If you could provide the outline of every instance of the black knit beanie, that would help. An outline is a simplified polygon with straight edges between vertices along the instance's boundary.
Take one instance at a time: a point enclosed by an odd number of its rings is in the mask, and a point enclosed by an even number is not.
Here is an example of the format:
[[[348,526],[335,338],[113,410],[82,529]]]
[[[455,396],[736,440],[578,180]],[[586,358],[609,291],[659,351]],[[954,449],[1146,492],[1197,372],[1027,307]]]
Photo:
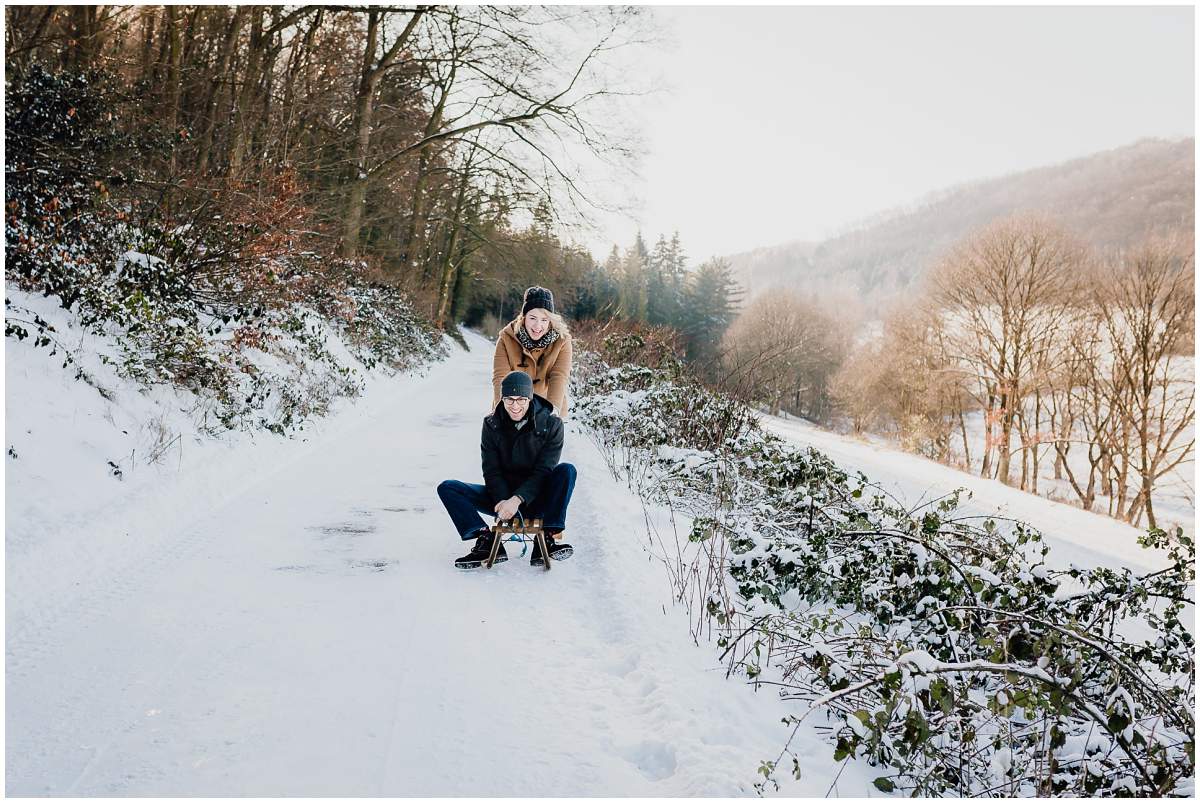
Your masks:
[[[532,380],[529,375],[521,371],[512,371],[506,375],[502,381],[501,392],[501,397],[517,397],[532,398],[533,394],[533,385]]]
[[[539,308],[544,309],[551,313],[555,312],[553,296],[550,290],[539,286],[532,286],[525,291],[522,311],[522,315],[528,312],[532,309]]]

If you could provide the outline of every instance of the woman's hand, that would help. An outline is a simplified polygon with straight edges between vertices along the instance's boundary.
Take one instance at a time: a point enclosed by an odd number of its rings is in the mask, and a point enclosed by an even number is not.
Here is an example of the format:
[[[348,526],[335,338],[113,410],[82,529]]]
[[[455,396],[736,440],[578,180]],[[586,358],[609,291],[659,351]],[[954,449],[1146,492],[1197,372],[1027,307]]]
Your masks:
[[[522,501],[519,496],[514,495],[508,499],[502,501],[496,504],[494,509],[498,517],[502,521],[507,521],[513,518],[516,514]]]

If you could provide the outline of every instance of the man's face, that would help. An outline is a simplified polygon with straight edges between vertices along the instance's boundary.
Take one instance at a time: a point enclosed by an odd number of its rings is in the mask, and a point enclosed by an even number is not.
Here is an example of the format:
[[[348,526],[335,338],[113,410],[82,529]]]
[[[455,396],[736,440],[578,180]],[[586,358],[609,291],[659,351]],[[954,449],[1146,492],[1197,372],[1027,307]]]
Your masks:
[[[504,408],[512,420],[517,421],[524,417],[530,402],[529,398],[517,396],[507,396],[503,398]]]

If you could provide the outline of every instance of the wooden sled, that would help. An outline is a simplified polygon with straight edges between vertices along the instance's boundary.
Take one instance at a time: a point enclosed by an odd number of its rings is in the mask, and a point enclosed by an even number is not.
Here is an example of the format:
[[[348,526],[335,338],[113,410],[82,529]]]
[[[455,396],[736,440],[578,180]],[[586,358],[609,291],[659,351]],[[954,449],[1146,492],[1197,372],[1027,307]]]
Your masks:
[[[484,567],[489,569],[493,566],[501,543],[505,540],[510,540],[509,536],[519,536],[519,540],[535,542],[543,558],[543,564],[546,571],[550,570],[552,561],[547,548],[547,536],[544,530],[542,519],[531,519],[527,523],[518,511],[517,517],[505,522],[497,521],[492,528],[493,538],[492,546]],[[562,539],[562,533],[556,533],[549,537],[556,540]]]

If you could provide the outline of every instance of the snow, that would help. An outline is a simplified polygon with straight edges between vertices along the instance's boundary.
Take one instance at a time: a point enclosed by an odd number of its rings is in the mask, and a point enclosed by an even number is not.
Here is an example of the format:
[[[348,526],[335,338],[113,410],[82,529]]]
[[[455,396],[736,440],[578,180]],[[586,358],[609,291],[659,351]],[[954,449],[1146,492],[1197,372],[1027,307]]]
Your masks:
[[[1041,497],[890,447],[878,441],[869,442],[830,432],[799,419],[759,415],[765,428],[794,444],[823,452],[844,470],[864,472],[873,483],[912,508],[939,498],[956,488],[965,488],[971,496],[963,495],[956,516],[991,516],[1021,520],[1040,530],[1051,548],[1046,563],[1055,568],[1107,566],[1116,569],[1126,567],[1136,572],[1154,571],[1169,564],[1164,553],[1142,548],[1136,540],[1143,531],[1109,517]],[[1181,521],[1186,532],[1194,533],[1194,509],[1186,521]]]
[[[1007,748],[1002,748],[993,752],[990,764],[990,767],[994,781],[998,783],[1003,783],[1007,779],[1013,763],[1013,753],[1011,749]]]
[[[86,366],[106,386],[111,402],[28,342],[6,341],[6,439],[17,453],[6,465],[6,792],[18,796],[749,796],[761,761],[775,758],[791,730],[780,723],[796,706],[725,675],[715,645],[690,640],[686,611],[673,606],[665,570],[649,557],[642,504],[608,474],[603,457],[571,422],[564,457],[580,471],[567,534],[576,555],[547,573],[516,557],[489,572],[460,573],[450,563],[464,551],[434,491],[444,478],[478,480],[478,426],[490,399],[491,344],[467,332],[469,346],[420,376],[370,377],[360,398],[337,400],[332,414],[290,440],[267,434],[200,437],[186,407],[190,397],[162,388],[143,394],[94,363]],[[803,770],[799,783],[780,773],[782,795],[867,795],[876,771],[857,761],[840,770],[816,714],[792,744]],[[111,475],[109,459],[123,467],[123,479]]]

